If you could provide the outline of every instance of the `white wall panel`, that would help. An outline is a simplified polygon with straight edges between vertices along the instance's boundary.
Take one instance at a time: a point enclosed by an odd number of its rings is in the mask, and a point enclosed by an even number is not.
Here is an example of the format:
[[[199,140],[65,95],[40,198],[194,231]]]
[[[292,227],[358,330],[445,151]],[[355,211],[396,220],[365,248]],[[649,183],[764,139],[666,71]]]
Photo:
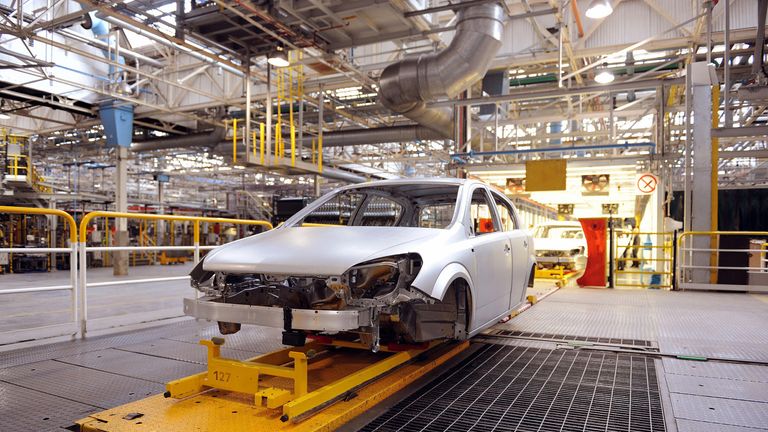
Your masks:
[[[733,30],[748,28],[753,28],[757,26],[757,1],[753,0],[730,0],[730,28]],[[713,31],[723,31],[725,27],[724,12],[725,0],[721,0],[718,5],[714,8],[713,13],[714,17],[713,22]]]
[[[507,23],[502,41],[503,43],[497,56],[507,56],[522,52],[528,53],[532,50],[537,51],[541,49],[540,39],[537,35],[537,31],[528,20],[520,19],[516,19]]]

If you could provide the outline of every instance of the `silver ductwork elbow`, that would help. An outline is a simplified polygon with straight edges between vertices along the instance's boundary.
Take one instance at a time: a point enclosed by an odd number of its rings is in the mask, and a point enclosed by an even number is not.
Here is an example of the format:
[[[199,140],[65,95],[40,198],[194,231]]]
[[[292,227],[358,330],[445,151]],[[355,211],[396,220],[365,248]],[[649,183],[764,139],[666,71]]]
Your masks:
[[[506,15],[500,4],[491,3],[464,8],[458,14],[455,35],[449,46],[441,52],[422,55],[416,58],[409,58],[387,66],[383,71],[380,78],[379,99],[384,106],[440,133],[445,137],[451,136],[453,131],[453,113],[450,109],[428,108],[426,104],[439,98],[453,98],[484,76],[501,45]]]

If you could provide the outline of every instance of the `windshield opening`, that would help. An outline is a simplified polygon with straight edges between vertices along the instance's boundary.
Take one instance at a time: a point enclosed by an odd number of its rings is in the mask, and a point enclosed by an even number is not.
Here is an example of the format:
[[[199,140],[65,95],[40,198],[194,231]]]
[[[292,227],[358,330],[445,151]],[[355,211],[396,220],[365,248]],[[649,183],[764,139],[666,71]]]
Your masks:
[[[459,186],[447,184],[399,184],[397,185],[371,186],[339,191],[328,198],[318,207],[304,214],[292,226],[370,226],[435,228],[442,229],[448,227],[452,222],[458,195]]]

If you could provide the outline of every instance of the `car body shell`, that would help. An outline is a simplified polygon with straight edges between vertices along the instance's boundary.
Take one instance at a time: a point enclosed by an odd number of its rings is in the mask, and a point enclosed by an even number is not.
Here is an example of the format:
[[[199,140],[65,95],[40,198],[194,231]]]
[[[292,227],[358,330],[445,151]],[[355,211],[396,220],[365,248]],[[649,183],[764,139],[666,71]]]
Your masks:
[[[550,236],[544,237],[534,236],[536,257],[537,263],[540,267],[562,266],[571,269],[580,270],[585,266],[588,254],[587,243],[580,222],[576,221],[555,221],[541,224],[537,226],[536,231],[537,233],[541,227],[548,230],[559,229],[570,231],[577,231],[582,235],[571,238],[555,238]]]
[[[535,262],[533,240],[528,233],[520,229],[514,205],[502,194],[477,181],[453,179],[409,179],[377,182],[340,188],[346,190],[388,184],[454,184],[458,186],[458,195],[452,221],[445,229],[429,228],[358,226],[300,226],[302,219],[329,199],[337,190],[325,195],[273,230],[233,242],[213,250],[203,261],[203,269],[210,272],[277,274],[295,276],[339,276],[357,264],[380,258],[404,254],[419,254],[424,264],[410,285],[434,300],[441,301],[454,280],[463,279],[470,291],[470,336],[496,322],[524,301],[526,288],[529,284]],[[503,202],[511,210],[519,228],[475,235],[469,222],[472,195],[479,188],[490,198]],[[213,316],[199,311],[204,307],[212,306],[190,301],[186,313],[211,320]],[[326,329],[333,327],[321,323],[308,330]],[[497,227],[501,225],[494,205],[493,216]],[[216,314],[214,319],[227,319],[226,314]]]

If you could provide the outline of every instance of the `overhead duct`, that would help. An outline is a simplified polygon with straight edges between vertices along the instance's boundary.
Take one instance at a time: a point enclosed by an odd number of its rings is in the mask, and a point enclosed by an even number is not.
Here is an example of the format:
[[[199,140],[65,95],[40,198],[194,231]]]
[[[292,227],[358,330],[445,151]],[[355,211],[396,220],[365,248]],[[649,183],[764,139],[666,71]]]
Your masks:
[[[157,150],[178,148],[201,147],[207,146],[214,147],[220,143],[226,136],[226,129],[223,127],[218,127],[209,132],[192,134],[180,136],[167,137],[143,141],[134,142],[130,147],[131,151],[136,152],[154,151]]]
[[[407,126],[397,126],[384,128],[368,129],[354,129],[328,133],[324,133],[323,138],[323,148],[355,145],[365,145],[414,141],[444,139],[444,135],[433,130],[419,125],[409,125]],[[304,136],[301,144],[306,147],[310,147],[312,141],[316,137]]]
[[[421,140],[448,139],[453,136],[454,126],[453,112],[451,108],[428,108],[426,104],[439,98],[453,98],[484,76],[501,45],[506,15],[501,5],[494,3],[478,5],[461,9],[457,16],[456,32],[449,46],[439,53],[426,54],[394,63],[385,68],[380,78],[379,100],[387,108],[416,121],[419,125],[364,129],[357,129],[323,134],[323,147],[416,141]],[[312,138],[305,138],[301,144],[309,146]]]
[[[445,138],[451,137],[454,129],[453,113],[450,108],[427,108],[426,103],[441,98],[453,98],[484,76],[502,43],[506,14],[499,3],[487,3],[461,9],[457,16],[456,32],[449,46],[441,52],[422,55],[418,57],[405,59],[384,68],[380,80],[379,99],[384,106],[413,120],[439,133]]]

